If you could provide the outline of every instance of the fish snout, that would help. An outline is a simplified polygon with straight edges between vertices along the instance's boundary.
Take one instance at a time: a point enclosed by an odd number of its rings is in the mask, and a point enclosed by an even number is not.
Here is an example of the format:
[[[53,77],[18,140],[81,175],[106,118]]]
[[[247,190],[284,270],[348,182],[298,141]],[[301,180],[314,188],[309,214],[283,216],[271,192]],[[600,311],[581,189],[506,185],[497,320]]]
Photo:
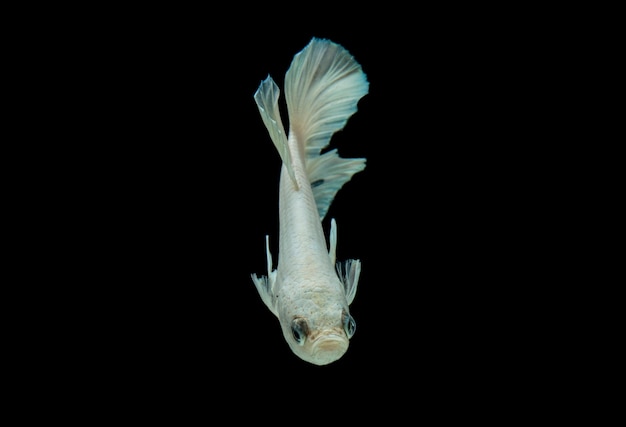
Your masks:
[[[349,340],[344,335],[340,335],[336,333],[331,333],[318,336],[316,340],[312,343],[311,352],[312,357],[315,363],[319,365],[325,365],[334,362],[343,356],[347,351],[349,344]]]

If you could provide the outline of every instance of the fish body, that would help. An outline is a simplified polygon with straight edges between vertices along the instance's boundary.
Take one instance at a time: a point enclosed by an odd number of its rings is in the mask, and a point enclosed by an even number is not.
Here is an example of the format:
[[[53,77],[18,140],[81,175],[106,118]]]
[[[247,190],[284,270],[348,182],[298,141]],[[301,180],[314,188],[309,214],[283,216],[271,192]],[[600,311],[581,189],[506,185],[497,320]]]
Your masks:
[[[263,121],[282,160],[279,188],[279,259],[275,270],[269,247],[269,237],[266,235],[267,276],[252,275],[252,279],[264,303],[278,318],[285,338],[293,352],[303,360],[318,365],[325,365],[340,359],[347,350],[356,325],[348,309],[354,298],[361,269],[360,260],[348,260],[342,263],[336,263],[337,224],[332,218],[328,246],[321,223],[337,192],[353,175],[365,168],[365,158],[347,159],[339,157],[336,149],[321,153],[329,144],[332,135],[343,128],[349,117],[356,111],[359,99],[369,92],[369,83],[360,66],[343,47],[329,40],[313,38],[305,48],[295,56],[285,76],[285,93],[289,118],[289,134],[285,134],[278,107],[280,91],[270,75],[262,81],[254,97]]]

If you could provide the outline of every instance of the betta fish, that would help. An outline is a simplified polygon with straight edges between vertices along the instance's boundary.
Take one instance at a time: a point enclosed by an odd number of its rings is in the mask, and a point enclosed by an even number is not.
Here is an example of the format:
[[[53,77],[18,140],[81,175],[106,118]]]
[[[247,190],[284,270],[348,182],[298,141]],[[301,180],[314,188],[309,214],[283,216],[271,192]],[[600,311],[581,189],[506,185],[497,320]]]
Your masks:
[[[289,133],[285,133],[278,106],[280,90],[270,75],[262,81],[254,96],[259,112],[282,162],[279,184],[279,241],[277,266],[274,270],[269,244],[269,236],[265,237],[267,261],[267,276],[250,275],[263,302],[278,319],[285,339],[295,355],[315,365],[326,365],[340,359],[346,352],[356,327],[355,319],[350,315],[349,307],[355,296],[361,268],[360,260],[352,259],[336,263],[337,229],[334,217],[331,221],[328,246],[323,229],[322,222],[339,189],[365,167],[366,158],[345,159],[339,156],[336,148],[321,153],[329,145],[332,134],[343,129],[348,120],[357,110],[358,101],[369,91],[369,82],[360,65],[344,47],[326,39],[312,38],[306,47],[295,55],[285,77],[284,86],[288,117]]]

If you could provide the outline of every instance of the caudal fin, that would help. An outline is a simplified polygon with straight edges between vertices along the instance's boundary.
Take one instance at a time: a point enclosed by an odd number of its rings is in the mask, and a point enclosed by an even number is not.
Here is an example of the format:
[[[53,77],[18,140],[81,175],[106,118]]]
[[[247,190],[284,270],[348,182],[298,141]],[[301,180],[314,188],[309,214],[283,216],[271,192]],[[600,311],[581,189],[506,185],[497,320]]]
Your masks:
[[[329,145],[332,135],[343,128],[350,116],[356,112],[358,101],[369,91],[369,83],[360,65],[346,49],[330,40],[313,38],[305,48],[295,56],[285,76],[285,93],[289,116],[289,126],[296,139],[302,146],[306,155],[307,174],[312,187],[320,218],[323,219],[337,192],[356,173],[365,169],[365,158],[342,159],[334,149],[321,155],[321,151]]]
[[[334,149],[321,155],[322,150],[327,147],[333,134],[343,128],[350,116],[357,111],[357,102],[369,91],[369,83],[360,65],[345,48],[329,40],[313,38],[303,50],[295,55],[285,77],[285,93],[289,117],[289,129],[305,155],[306,171],[317,205],[320,218],[323,219],[338,190],[356,173],[365,168],[365,158],[342,159]],[[300,153],[291,153],[280,115],[278,105],[280,89],[269,75],[260,85],[254,97],[263,120],[296,188],[298,184],[294,172],[292,159]]]

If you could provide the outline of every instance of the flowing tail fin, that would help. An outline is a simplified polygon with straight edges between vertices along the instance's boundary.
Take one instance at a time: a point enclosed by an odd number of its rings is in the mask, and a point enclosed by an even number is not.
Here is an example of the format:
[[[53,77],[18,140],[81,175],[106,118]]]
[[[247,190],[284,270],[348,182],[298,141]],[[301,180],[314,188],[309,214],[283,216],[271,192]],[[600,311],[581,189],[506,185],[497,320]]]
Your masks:
[[[356,173],[365,169],[365,158],[345,159],[339,157],[336,149],[321,154],[322,150],[327,147],[333,134],[343,128],[350,116],[356,112],[359,99],[368,93],[369,83],[360,66],[345,48],[328,40],[313,38],[305,48],[295,56],[285,76],[285,92],[289,118],[290,131],[301,146],[302,151],[305,155],[306,170],[316,202],[320,218],[323,219],[337,192]],[[292,164],[292,157],[299,154],[290,152],[288,141],[280,116],[278,105],[280,89],[269,75],[260,85],[254,96],[259,111],[274,144],[294,184],[298,188]]]
[[[297,141],[303,146],[306,157],[307,174],[310,181],[320,217],[322,220],[337,192],[356,173],[365,169],[365,158],[351,159],[340,158],[335,148],[321,155],[321,151],[329,145],[332,135],[343,128],[350,116],[357,111],[357,102],[369,91],[369,83],[361,67],[347,50],[337,44],[325,39],[313,38],[305,48],[295,56],[285,76],[285,93],[289,116],[289,126]]]

